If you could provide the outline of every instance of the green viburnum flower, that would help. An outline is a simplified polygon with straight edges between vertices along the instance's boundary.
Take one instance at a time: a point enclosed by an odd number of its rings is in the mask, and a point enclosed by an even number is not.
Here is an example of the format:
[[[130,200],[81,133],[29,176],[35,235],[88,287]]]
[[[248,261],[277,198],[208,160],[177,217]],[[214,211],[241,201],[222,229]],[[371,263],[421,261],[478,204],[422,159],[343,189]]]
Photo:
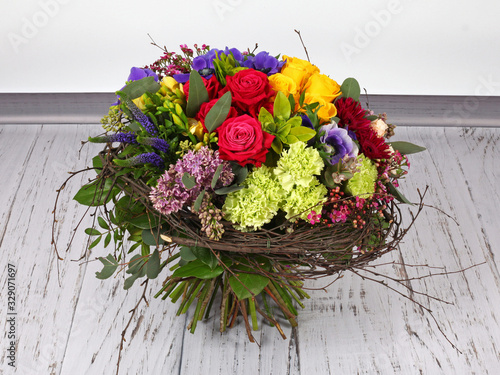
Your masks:
[[[289,149],[283,151],[275,169],[274,173],[285,190],[289,191],[294,188],[295,185],[304,187],[308,187],[315,178],[314,175],[319,175],[324,167],[324,163],[318,151],[314,148],[310,147],[306,147],[306,143],[300,141],[291,144]]]
[[[274,177],[271,169],[264,165],[255,169],[247,177],[243,183],[247,186],[242,189],[228,194],[222,210],[226,219],[236,224],[235,228],[243,231],[256,230],[260,229],[264,224],[269,223],[279,210],[283,199],[284,193],[278,180]]]
[[[308,220],[307,216],[313,211],[321,213],[326,194],[327,194],[327,188],[317,180],[314,176],[313,178],[308,186],[297,185],[295,188],[289,191],[282,209],[287,212],[286,216],[287,220],[299,214],[295,219],[300,218],[304,220]]]
[[[378,176],[377,167],[373,164],[371,160],[367,158],[363,155],[359,155],[356,162],[360,163],[359,172],[355,173],[351,179],[349,179],[346,188],[347,192],[355,196],[360,196],[365,199],[371,197],[375,191],[375,182]]]

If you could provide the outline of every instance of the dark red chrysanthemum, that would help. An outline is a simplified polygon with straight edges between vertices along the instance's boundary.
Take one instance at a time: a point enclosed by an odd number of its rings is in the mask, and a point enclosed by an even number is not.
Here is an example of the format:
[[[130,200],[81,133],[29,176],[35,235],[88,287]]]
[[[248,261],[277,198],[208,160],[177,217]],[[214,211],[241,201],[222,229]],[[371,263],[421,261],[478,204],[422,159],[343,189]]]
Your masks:
[[[371,159],[386,159],[390,158],[391,153],[389,145],[385,141],[383,137],[379,137],[376,132],[370,129],[369,131],[364,132],[360,140],[361,152],[367,157]]]
[[[339,119],[338,127],[348,128],[349,131],[354,131],[359,139],[358,134],[361,134],[370,129],[370,125],[371,121],[366,118],[366,110],[362,108],[359,102],[356,101],[351,98],[340,98],[334,102],[337,109],[337,116]]]

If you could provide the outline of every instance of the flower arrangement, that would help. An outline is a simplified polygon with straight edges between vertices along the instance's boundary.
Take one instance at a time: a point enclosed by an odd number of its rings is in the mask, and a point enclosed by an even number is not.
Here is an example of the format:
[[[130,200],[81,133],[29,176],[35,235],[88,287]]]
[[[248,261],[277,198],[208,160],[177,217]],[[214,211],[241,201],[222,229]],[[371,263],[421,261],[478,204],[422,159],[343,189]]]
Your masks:
[[[238,315],[243,316],[249,339],[253,341],[251,329],[257,329],[259,315],[278,329],[284,337],[275,313],[279,310],[292,326],[297,324],[297,309],[308,296],[303,287],[306,280],[358,269],[396,247],[408,229],[401,229],[400,204],[410,202],[398,191],[398,181],[406,175],[410,164],[407,155],[425,149],[408,142],[388,142],[396,127],[388,123],[385,113],[378,116],[360,104],[360,86],[354,78],[347,78],[340,85],[310,62],[294,57],[232,48],[218,49],[195,45],[195,52],[183,44],[181,55],[164,50],[164,55],[150,66],[132,69],[125,86],[117,92],[118,98],[102,121],[106,134],[89,138],[90,142],[105,144],[105,148],[92,160],[97,177],[78,191],[74,199],[83,205],[95,207],[95,225],[84,230],[91,238],[89,250],[103,241],[105,248],[112,248],[110,255],[98,257],[104,266],[96,277],[106,279],[120,271],[128,273],[123,288],[128,289],[139,279],[154,279],[164,273],[162,287],[155,296],[179,302],[178,314],[184,313],[193,305],[194,313],[189,328],[193,333],[199,320],[209,315],[220,290],[220,330],[233,326]]]

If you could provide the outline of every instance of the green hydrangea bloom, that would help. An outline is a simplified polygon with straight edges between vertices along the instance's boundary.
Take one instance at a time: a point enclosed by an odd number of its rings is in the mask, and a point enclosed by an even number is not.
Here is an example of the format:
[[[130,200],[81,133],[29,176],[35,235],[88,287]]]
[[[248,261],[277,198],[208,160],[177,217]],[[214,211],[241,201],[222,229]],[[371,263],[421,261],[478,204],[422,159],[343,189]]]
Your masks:
[[[274,172],[283,187],[287,192],[293,189],[295,185],[304,187],[304,188],[308,187],[315,178],[314,175],[319,175],[324,167],[324,162],[319,153],[315,148],[310,147],[306,147],[306,143],[300,141],[291,144],[289,149],[283,151],[275,169]]]
[[[321,212],[327,191],[327,188],[314,177],[313,178],[308,186],[297,185],[295,188],[289,191],[282,209],[287,213],[285,218],[289,219],[297,215],[300,215],[295,218],[300,218],[304,220],[308,220],[307,216],[313,211],[317,213]]]
[[[347,192],[355,196],[360,196],[363,198],[368,198],[372,196],[375,191],[375,183],[378,177],[377,169],[370,159],[367,158],[363,155],[359,155],[357,161],[361,164],[359,168],[359,172],[355,173],[351,179],[349,179],[346,188]]]
[[[256,230],[260,229],[263,225],[270,222],[272,218],[276,215],[282,203],[284,192],[279,182],[274,176],[271,169],[264,165],[259,168],[255,168],[247,177],[243,183],[247,186],[240,190],[228,194],[222,210],[226,219],[236,224],[235,228],[243,231]]]

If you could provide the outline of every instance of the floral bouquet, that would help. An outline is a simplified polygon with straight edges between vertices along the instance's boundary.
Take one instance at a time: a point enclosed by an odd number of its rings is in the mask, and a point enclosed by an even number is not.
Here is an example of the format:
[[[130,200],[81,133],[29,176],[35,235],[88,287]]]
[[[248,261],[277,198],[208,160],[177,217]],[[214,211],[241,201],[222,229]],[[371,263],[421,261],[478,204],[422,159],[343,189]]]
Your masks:
[[[199,320],[210,315],[214,302],[219,305],[220,331],[234,325],[239,315],[243,318],[250,341],[260,315],[284,335],[278,320],[282,316],[295,326],[298,306],[303,306],[301,300],[308,297],[303,287],[305,281],[361,268],[381,255],[394,249],[408,229],[401,229],[400,203],[409,203],[396,187],[409,168],[407,155],[424,149],[407,142],[387,142],[396,128],[387,122],[385,114],[377,115],[360,105],[360,84],[350,77],[340,85],[309,62],[296,57],[273,55],[267,52],[212,49],[205,45],[192,50],[183,44],[181,55],[164,50],[164,55],[150,67],[132,68],[125,86],[117,92],[118,98],[102,121],[106,134],[90,138],[90,142],[105,143],[105,148],[92,160],[97,177],[78,191],[74,199],[83,205],[95,207],[94,226],[84,231],[91,237],[88,248],[92,249],[102,241],[111,254],[99,257],[103,267],[96,277],[105,280],[121,270],[127,273],[123,288],[128,289],[139,279],[155,279],[162,273],[162,287],[155,296],[178,302],[178,314],[185,313],[191,306],[194,311],[188,328],[193,333]]]

